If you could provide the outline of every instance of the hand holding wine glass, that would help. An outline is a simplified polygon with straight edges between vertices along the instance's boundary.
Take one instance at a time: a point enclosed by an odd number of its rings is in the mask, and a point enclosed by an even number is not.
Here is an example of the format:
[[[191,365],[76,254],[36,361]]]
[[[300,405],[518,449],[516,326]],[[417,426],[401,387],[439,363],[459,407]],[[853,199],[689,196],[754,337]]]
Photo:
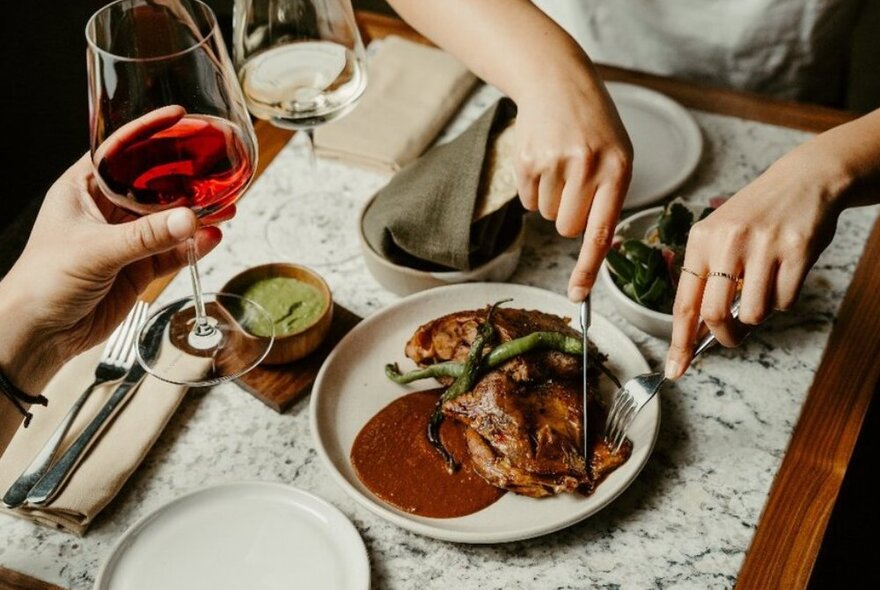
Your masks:
[[[199,225],[195,215],[187,208],[175,208],[138,218],[110,203],[97,188],[90,159],[87,153],[68,169],[48,191],[23,253],[0,283],[0,310],[4,317],[16,319],[7,323],[0,351],[0,364],[17,385],[28,392],[39,392],[53,373],[67,360],[103,341],[122,320],[139,295],[154,278],[179,270],[187,265],[186,241],[193,237],[199,257],[209,253],[219,242],[222,235],[218,227]],[[232,207],[223,212],[225,217],[235,212]]]
[[[119,0],[98,11],[87,24],[91,143],[92,161],[98,186],[115,205],[139,216],[184,205],[199,218],[213,221],[225,214],[250,184],[256,164],[256,138],[212,9],[199,0]],[[264,309],[236,295],[202,293],[195,244],[189,240],[187,254],[194,295],[191,301],[173,304],[177,312],[161,309],[146,323],[137,356],[147,370],[160,378],[168,378],[152,362],[161,355],[146,349],[143,335],[162,328],[170,342],[191,354],[213,358],[211,374],[188,385],[210,385],[240,376],[265,357],[272,340],[255,338],[246,329],[255,323],[271,323]]]

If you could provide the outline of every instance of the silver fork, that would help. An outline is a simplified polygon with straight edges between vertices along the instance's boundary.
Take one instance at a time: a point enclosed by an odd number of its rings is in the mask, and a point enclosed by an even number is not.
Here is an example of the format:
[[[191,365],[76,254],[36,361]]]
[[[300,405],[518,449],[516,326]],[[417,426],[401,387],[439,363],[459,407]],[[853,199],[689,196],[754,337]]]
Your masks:
[[[93,383],[81,394],[31,463],[5,493],[2,499],[2,504],[9,509],[19,506],[24,502],[32,488],[48,470],[57,450],[70,427],[95,388],[103,384],[122,379],[135,362],[135,343],[137,335],[147,319],[148,304],[139,300],[125,319],[111,335],[106,344],[99,363],[96,369]]]
[[[663,372],[653,372],[636,376],[627,381],[615,394],[605,423],[605,439],[609,444],[614,452],[618,451],[625,440],[628,431],[640,411],[660,390],[667,380]],[[711,332],[700,340],[693,353],[694,359],[718,342]],[[731,313],[733,317],[738,318],[740,303],[738,298],[731,307]]]

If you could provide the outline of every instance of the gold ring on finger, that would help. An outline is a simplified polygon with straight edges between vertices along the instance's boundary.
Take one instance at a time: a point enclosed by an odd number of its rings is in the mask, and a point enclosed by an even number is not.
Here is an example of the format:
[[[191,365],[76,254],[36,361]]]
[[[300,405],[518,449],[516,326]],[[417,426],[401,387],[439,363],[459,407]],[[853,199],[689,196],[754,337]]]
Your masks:
[[[683,266],[682,265],[681,270],[682,272],[690,274],[701,280],[705,280],[708,278],[705,276],[701,275],[698,273]]]
[[[712,271],[707,274],[707,277],[713,277],[715,276],[724,278],[738,283],[741,278],[733,274],[719,271]]]

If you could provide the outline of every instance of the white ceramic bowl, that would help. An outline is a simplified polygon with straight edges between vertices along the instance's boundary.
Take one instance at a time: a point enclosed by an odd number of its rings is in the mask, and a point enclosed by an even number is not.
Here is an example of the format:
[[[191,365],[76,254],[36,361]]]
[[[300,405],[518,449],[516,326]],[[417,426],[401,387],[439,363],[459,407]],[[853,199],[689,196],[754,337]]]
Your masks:
[[[650,309],[630,299],[618,286],[614,280],[606,261],[602,266],[599,273],[599,280],[605,284],[611,296],[612,301],[619,314],[635,327],[653,336],[668,340],[672,337],[673,316]],[[620,237],[639,239],[644,238],[649,230],[656,226],[657,219],[663,210],[663,205],[647,209],[626,218],[617,225],[615,234]]]
[[[363,218],[373,199],[370,199],[361,211],[358,227],[359,240],[364,260],[369,271],[380,284],[393,293],[404,296],[432,288],[453,284],[471,282],[505,282],[514,272],[518,264],[525,239],[525,219],[521,221],[520,227],[517,235],[506,249],[487,262],[469,271],[432,272],[413,268],[392,263],[374,251],[366,240],[363,230]]]

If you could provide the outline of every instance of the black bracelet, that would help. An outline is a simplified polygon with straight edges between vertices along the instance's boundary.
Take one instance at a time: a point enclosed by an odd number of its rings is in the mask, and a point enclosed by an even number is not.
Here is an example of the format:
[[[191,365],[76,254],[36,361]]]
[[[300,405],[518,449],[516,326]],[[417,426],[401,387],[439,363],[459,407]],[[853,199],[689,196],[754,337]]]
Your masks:
[[[48,402],[47,398],[42,395],[31,395],[17,388],[1,370],[0,373],[0,390],[24,417],[24,427],[27,428],[33,416],[25,407],[24,404],[34,404],[43,406],[47,406]]]

